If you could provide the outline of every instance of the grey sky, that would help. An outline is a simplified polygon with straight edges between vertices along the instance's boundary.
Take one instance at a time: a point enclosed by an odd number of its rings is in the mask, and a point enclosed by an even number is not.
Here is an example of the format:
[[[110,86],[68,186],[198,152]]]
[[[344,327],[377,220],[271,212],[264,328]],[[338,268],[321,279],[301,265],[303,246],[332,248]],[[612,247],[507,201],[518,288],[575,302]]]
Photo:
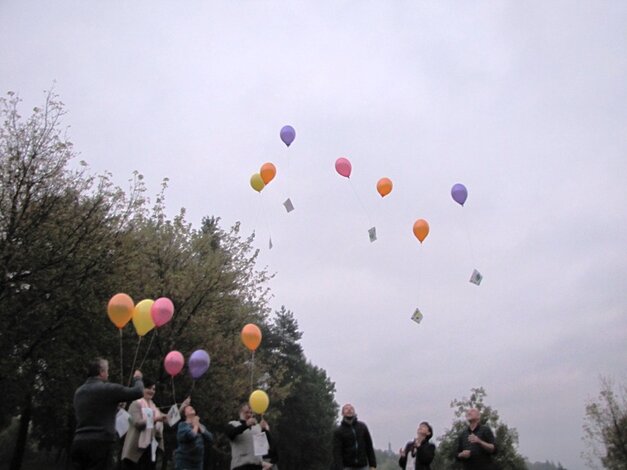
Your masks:
[[[194,225],[205,215],[219,215],[227,225],[240,220],[246,233],[256,229],[262,264],[278,274],[271,284],[274,307],[285,304],[299,320],[306,355],[336,381],[338,402],[351,401],[372,430],[377,448],[398,448],[412,436],[419,420],[430,420],[438,436],[451,424],[450,400],[468,395],[471,387],[485,386],[489,401],[520,434],[520,451],[532,460],[559,460],[570,470],[583,468],[581,430],[585,400],[597,394],[599,373],[627,379],[627,249],[627,86],[627,2],[563,2],[265,1],[107,2],[6,0],[0,4],[0,91],[16,90],[25,101],[24,114],[53,83],[68,109],[69,134],[79,152],[95,171],[110,170],[121,185],[138,169],[154,194],[163,176],[171,179],[167,205],[172,214],[184,206]],[[249,177],[267,160],[277,164],[277,179],[259,196],[249,187]],[[412,235],[412,224],[417,218],[428,219],[432,231],[422,247]],[[469,198],[463,210],[450,199],[450,187],[458,181],[469,187]],[[348,156],[354,168],[350,182],[336,175],[332,164],[339,156]],[[288,150],[279,140],[279,129],[287,123],[296,127],[296,140]],[[396,186],[384,200],[374,191],[377,179],[388,175]],[[475,266],[486,276],[480,288],[467,282]],[[408,319],[418,305],[426,316],[419,326]],[[287,215],[280,203],[289,195],[297,210]],[[376,224],[379,240],[370,245],[366,229]],[[275,248],[266,250],[270,233]]]

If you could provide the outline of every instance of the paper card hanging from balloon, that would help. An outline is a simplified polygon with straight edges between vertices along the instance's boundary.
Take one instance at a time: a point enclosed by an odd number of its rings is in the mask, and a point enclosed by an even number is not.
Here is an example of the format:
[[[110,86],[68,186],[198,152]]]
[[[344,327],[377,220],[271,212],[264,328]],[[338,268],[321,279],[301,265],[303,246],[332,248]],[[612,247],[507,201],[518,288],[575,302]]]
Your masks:
[[[130,420],[130,415],[124,408],[120,408],[116,415],[115,427],[119,437],[123,437],[127,433],[130,426],[129,418]]]
[[[288,213],[289,213],[294,210],[294,207],[292,202],[290,198],[287,198],[283,204],[287,212]]]
[[[469,282],[474,284],[478,286],[481,284],[483,277],[481,273],[478,270],[474,269],[469,281]]]
[[[176,403],[169,409],[169,410],[167,414],[167,421],[169,426],[172,427],[177,423],[180,421],[181,417],[179,409]]]
[[[372,227],[368,230],[369,238],[371,243],[377,240],[376,229],[376,227]]]
[[[416,308],[411,318],[414,321],[419,324],[420,324],[423,318],[423,315],[419,309],[420,308]]]
[[[265,432],[262,432],[253,434],[253,442],[254,456],[261,457],[269,453],[269,442]]]
[[[273,245],[271,237],[269,239],[269,246],[268,246],[270,250],[273,248]]]

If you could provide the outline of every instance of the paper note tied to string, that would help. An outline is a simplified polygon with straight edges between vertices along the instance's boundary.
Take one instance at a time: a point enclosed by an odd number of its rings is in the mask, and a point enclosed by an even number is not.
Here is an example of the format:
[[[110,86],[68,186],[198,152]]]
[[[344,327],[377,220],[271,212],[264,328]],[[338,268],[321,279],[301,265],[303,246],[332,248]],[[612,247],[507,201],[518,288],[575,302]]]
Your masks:
[[[269,443],[265,432],[261,432],[253,435],[254,456],[262,456],[268,454],[269,450]]]
[[[124,436],[127,432],[129,428],[129,421],[130,415],[125,409],[121,408],[117,412],[116,418],[115,427],[118,434],[120,438]]]
[[[478,286],[481,284],[483,277],[481,273],[475,269],[474,269],[469,281],[469,282],[474,284]]]
[[[376,231],[376,227],[373,227],[368,230],[369,238],[371,243],[377,240]]]
[[[416,308],[411,318],[414,321],[419,324],[422,320],[423,319],[423,315],[419,309],[420,308]]]
[[[172,427],[177,423],[179,422],[181,418],[178,406],[175,403],[169,410],[167,414],[167,418],[168,424],[171,428]]]
[[[288,213],[294,210],[294,207],[292,202],[290,198],[287,198],[283,204],[287,212]]]

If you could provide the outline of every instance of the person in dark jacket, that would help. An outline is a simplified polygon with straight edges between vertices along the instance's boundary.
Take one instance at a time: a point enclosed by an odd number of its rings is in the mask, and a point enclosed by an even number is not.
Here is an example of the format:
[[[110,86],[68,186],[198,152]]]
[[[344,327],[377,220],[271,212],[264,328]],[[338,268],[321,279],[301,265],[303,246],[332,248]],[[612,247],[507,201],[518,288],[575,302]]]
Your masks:
[[[495,439],[492,431],[488,426],[480,424],[481,416],[479,410],[475,408],[471,408],[466,411],[466,416],[469,426],[462,431],[459,436],[456,456],[457,460],[462,462],[464,470],[491,470],[496,468],[491,457],[496,452]]]
[[[407,443],[405,447],[400,449],[400,453],[399,466],[406,470],[431,470],[430,465],[434,458],[435,454],[435,445],[429,442],[430,438],[434,435],[432,428],[428,422],[421,422],[417,429],[417,436],[411,441]]]
[[[97,358],[88,364],[88,377],[85,383],[76,390],[74,397],[74,406],[76,418],[76,429],[70,453],[71,457],[73,470],[108,470],[112,464],[112,448],[116,438],[115,423],[119,403],[135,400],[143,396],[143,390],[142,373],[137,369],[134,374],[134,382],[132,387],[126,387],[122,385],[108,382],[109,365],[107,359]]]
[[[182,410],[184,421],[178,423],[177,436],[177,440],[178,446],[174,453],[175,467],[176,470],[203,470],[204,458],[205,453],[209,451],[213,441],[213,436],[200,421],[194,408],[188,404]]]
[[[342,408],[342,420],[339,426],[335,430],[333,436],[333,470],[340,470],[351,469],[356,470],[367,470],[376,468],[376,460],[372,440],[367,426],[363,421],[358,421],[354,407],[350,404],[345,404]]]

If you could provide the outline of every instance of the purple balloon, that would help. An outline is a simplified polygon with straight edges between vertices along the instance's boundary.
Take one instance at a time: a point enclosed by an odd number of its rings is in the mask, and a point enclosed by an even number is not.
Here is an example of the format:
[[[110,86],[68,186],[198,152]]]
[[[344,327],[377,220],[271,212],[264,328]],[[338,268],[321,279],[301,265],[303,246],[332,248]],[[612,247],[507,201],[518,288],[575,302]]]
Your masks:
[[[466,188],[463,184],[457,183],[452,187],[451,192],[452,198],[458,203],[463,206],[468,196],[468,192]]]
[[[188,361],[188,368],[193,379],[197,379],[203,375],[209,368],[210,360],[209,354],[205,350],[200,349],[193,352],[190,357]]]
[[[281,130],[280,133],[280,137],[283,142],[289,147],[292,142],[294,141],[295,137],[295,131],[293,127],[289,125],[285,125]]]

